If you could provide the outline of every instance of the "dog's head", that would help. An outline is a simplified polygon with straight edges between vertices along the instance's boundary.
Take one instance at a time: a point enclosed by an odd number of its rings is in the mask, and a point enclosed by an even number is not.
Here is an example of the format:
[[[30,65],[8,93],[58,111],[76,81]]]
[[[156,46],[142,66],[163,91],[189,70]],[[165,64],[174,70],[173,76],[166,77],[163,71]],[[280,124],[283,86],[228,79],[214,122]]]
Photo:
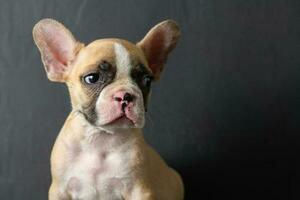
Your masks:
[[[72,102],[73,110],[80,112],[91,124],[109,131],[113,131],[117,128],[142,128],[144,124],[144,114],[148,99],[152,81],[158,80],[169,53],[175,47],[180,35],[180,31],[178,26],[174,21],[168,20],[160,23],[151,29],[141,41],[136,44],[120,39],[102,39],[94,41],[86,46],[75,39],[69,30],[64,27],[61,23],[51,19],[43,19],[34,26],[33,33],[34,40],[41,53],[41,57],[49,79],[58,82],[65,82],[68,86]]]

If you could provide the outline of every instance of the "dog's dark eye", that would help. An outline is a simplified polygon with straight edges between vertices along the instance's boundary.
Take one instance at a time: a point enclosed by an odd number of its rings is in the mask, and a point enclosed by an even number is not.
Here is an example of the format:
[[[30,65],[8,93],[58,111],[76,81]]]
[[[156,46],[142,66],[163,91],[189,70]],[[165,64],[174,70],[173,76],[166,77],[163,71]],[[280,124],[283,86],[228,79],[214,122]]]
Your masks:
[[[151,85],[151,83],[153,78],[149,75],[145,75],[143,78],[142,82],[145,87],[149,88]]]
[[[86,75],[84,78],[84,82],[88,84],[94,84],[98,82],[99,80],[99,73],[93,73]]]

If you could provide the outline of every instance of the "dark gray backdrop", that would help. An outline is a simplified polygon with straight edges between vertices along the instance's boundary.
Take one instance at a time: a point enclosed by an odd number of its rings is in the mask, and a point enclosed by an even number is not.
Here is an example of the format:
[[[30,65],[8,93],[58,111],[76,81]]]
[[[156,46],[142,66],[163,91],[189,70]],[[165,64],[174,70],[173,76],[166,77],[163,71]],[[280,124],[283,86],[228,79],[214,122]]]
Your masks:
[[[182,38],[177,48],[171,55],[163,77],[160,83],[154,85],[145,131],[146,140],[157,149],[167,162],[182,174],[186,189],[186,199],[299,199],[299,170],[298,159],[300,108],[300,55],[300,1],[254,0],[249,1],[235,0],[220,1],[214,0],[153,0],[149,1],[131,0],[110,1],[98,0],[83,1],[65,0],[0,1],[0,200],[41,200],[47,198],[47,191],[50,183],[49,164],[50,151],[56,136],[70,110],[70,103],[65,85],[48,82],[37,49],[33,44],[31,33],[32,28],[37,21],[45,17],[54,18],[64,23],[74,34],[77,38],[86,43],[98,38],[111,37],[119,37],[134,41],[141,39],[150,27],[162,20],[169,18],[175,19],[182,27]]]

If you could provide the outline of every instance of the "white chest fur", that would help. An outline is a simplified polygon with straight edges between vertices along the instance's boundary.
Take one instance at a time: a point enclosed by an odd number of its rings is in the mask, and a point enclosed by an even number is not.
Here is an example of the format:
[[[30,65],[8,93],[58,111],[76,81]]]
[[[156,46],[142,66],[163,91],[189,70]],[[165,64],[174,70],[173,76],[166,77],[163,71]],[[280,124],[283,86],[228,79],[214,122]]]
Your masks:
[[[131,147],[133,141],[128,140],[128,136],[115,134],[113,135],[106,133],[92,133],[76,144],[72,143],[68,148],[70,152],[68,165],[64,174],[64,187],[63,187],[72,198],[72,199],[95,200],[103,199],[108,200],[115,200],[122,199],[122,193],[131,189],[133,177],[131,164],[130,162],[134,153]]]

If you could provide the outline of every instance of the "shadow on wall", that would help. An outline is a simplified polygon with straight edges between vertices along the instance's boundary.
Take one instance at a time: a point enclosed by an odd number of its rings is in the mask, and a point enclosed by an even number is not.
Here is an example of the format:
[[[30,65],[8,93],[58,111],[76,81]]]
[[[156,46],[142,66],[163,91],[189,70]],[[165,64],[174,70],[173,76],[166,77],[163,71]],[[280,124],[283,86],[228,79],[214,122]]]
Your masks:
[[[287,117],[284,99],[278,99],[266,93],[260,96],[254,95],[249,99],[245,94],[234,91],[226,91],[231,95],[236,95],[230,101],[220,98],[214,107],[209,108],[210,112],[206,112],[204,118],[214,118],[213,129],[208,129],[209,133],[204,133],[213,139],[205,141],[210,145],[208,145],[203,149],[205,157],[198,156],[186,163],[181,163],[177,169],[182,176],[185,184],[186,196],[186,200],[197,199],[218,199],[222,198],[237,199],[288,199],[291,194],[289,190],[288,165],[288,157],[286,157],[286,152],[287,142],[285,136],[287,129]],[[199,134],[208,130],[204,127],[207,121],[202,123],[194,122],[193,124],[199,124]],[[186,146],[186,151],[190,151],[190,147]],[[248,92],[255,91],[250,89]]]

